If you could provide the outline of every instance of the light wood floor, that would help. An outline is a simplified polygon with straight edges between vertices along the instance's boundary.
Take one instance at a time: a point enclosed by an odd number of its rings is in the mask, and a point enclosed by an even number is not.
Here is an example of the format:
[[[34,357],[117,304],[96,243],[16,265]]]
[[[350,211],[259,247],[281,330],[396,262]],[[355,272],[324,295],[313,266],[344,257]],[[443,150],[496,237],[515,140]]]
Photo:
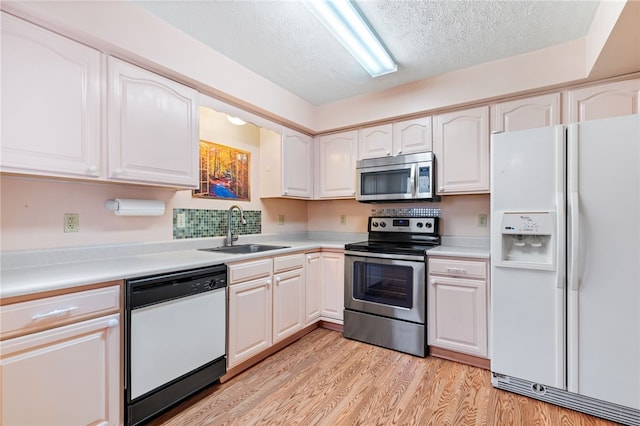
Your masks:
[[[203,391],[149,424],[158,426],[195,425],[404,425],[578,425],[604,426],[616,424],[607,421],[493,388],[489,371],[433,357],[420,358],[346,339],[340,333],[320,328],[227,382]]]

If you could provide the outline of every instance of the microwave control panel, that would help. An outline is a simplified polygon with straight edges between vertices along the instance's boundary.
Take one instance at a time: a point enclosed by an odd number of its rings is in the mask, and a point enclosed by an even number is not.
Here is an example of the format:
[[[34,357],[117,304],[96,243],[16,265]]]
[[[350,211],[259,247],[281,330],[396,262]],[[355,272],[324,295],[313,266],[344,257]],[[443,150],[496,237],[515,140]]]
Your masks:
[[[400,218],[394,217],[370,217],[368,228],[369,232],[390,232],[415,233],[438,234],[438,218],[434,217],[404,217]]]

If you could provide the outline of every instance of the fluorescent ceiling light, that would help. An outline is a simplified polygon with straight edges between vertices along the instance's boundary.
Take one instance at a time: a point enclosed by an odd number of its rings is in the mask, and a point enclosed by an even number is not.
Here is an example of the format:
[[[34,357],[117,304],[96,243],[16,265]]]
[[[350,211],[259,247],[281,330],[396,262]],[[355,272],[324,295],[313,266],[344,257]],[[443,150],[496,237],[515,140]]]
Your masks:
[[[390,56],[356,9],[350,0],[312,0],[303,2],[309,9],[358,61],[373,78],[396,71],[397,67]]]

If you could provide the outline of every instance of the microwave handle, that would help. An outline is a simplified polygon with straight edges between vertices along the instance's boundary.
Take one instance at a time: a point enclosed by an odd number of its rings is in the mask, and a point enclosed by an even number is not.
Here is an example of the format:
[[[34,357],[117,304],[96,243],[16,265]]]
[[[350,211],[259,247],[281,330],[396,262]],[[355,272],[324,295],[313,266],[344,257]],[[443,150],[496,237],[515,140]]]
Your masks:
[[[411,168],[409,180],[410,180],[409,184],[412,192],[411,195],[412,198],[415,198],[417,193],[418,187],[418,180],[416,177],[416,172],[417,164],[413,163],[415,164],[411,164]]]

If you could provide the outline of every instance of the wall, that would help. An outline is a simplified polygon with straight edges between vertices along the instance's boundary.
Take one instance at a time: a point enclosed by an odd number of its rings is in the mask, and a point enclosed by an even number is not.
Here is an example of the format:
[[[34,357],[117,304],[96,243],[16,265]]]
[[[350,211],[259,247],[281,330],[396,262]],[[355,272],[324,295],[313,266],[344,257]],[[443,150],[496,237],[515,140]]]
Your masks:
[[[262,211],[262,234],[304,231],[349,232],[366,232],[367,218],[374,207],[442,207],[441,234],[446,235],[489,236],[489,228],[477,228],[477,213],[489,213],[489,195],[445,196],[442,202],[416,205],[408,204],[365,204],[350,200],[309,201],[282,199],[259,199],[259,128],[251,124],[236,127],[228,122],[225,115],[206,107],[200,107],[200,129],[201,139],[249,151],[251,155],[251,201],[218,200],[194,198],[190,190],[179,191],[127,185],[55,180],[14,176],[2,176],[0,191],[0,224],[2,231],[0,246],[2,251],[26,250],[111,244],[167,241],[173,239],[173,208],[224,210],[237,203],[242,209]],[[165,215],[156,217],[128,217],[116,216],[104,208],[104,201],[115,198],[159,199],[166,203]],[[80,233],[63,233],[63,213],[80,213]],[[279,224],[278,215],[284,215],[284,224]],[[345,216],[345,224],[341,224],[341,215]]]
[[[216,200],[193,198],[190,190],[179,191],[127,185],[55,180],[2,175],[0,185],[0,224],[2,231],[0,246],[2,251],[25,250],[110,244],[165,241],[173,239],[173,208],[204,209],[227,209],[235,203],[246,210],[262,210],[262,233],[306,231],[307,214],[306,201],[294,200],[260,200],[258,191],[259,129],[253,125],[237,126],[228,123],[225,115],[206,108],[201,108],[200,132],[202,139],[245,150],[251,152],[251,201]],[[167,203],[164,216],[150,217],[128,217],[116,216],[104,208],[104,201],[115,198],[159,199]],[[80,213],[80,233],[63,233],[63,213]],[[285,225],[278,225],[279,214],[285,214]]]
[[[386,208],[432,207],[442,209],[442,218],[440,222],[440,234],[450,236],[473,236],[490,237],[489,227],[478,227],[478,214],[486,214],[489,219],[490,205],[489,194],[480,194],[476,195],[460,195],[443,197],[440,203],[427,203],[375,204],[359,203],[354,200],[333,200],[308,202],[308,231],[345,232],[367,232],[367,219],[371,214],[371,209]],[[341,223],[341,215],[345,216],[345,224]]]

